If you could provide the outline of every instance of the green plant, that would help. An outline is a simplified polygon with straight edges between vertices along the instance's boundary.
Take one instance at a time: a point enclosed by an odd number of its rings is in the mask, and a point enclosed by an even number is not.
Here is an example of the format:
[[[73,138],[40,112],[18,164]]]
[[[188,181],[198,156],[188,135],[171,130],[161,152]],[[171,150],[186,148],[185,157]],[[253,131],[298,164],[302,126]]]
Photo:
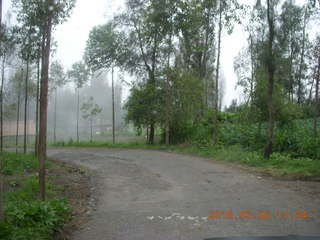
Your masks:
[[[38,161],[36,157],[32,154],[18,154],[6,152],[0,152],[0,170],[2,174],[11,175],[24,173],[22,172],[27,171],[38,169]]]
[[[5,208],[5,218],[6,224],[3,226],[6,230],[6,235],[13,237],[7,239],[40,239],[49,239],[53,232],[61,228],[68,219],[69,214],[71,213],[71,209],[68,205],[66,199],[62,198],[56,198],[46,201],[34,201],[30,202],[24,201],[16,202],[14,201],[7,204]]]

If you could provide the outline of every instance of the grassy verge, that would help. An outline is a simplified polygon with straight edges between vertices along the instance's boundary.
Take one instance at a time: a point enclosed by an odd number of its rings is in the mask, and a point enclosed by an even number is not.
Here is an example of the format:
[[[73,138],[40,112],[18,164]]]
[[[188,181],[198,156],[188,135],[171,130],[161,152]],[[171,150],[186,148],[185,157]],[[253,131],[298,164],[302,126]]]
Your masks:
[[[38,240],[47,239],[51,239],[54,232],[62,228],[63,224],[68,220],[71,210],[65,198],[57,197],[56,192],[60,186],[55,186],[49,182],[46,185],[46,189],[47,201],[40,201],[38,197],[39,193],[39,183],[37,171],[38,167],[38,159],[31,154],[20,154],[0,152],[0,172],[4,181],[4,221],[0,223],[0,239],[8,240],[15,239],[23,240],[32,239]],[[51,165],[48,162],[48,167]]]
[[[52,144],[52,146],[69,147],[97,147],[120,148],[145,149],[150,149],[167,150],[175,152],[194,154],[207,157],[210,157],[216,160],[223,161],[240,163],[241,165],[246,166],[259,168],[259,171],[273,176],[297,179],[311,179],[320,177],[320,160],[315,160],[308,158],[294,158],[287,154],[273,153],[270,159],[265,159],[262,157],[262,153],[255,151],[245,151],[239,146],[217,148],[209,147],[189,147],[169,146],[168,148],[164,145],[149,145],[141,142],[119,143],[114,144],[107,142],[86,142],[72,143],[59,142]]]

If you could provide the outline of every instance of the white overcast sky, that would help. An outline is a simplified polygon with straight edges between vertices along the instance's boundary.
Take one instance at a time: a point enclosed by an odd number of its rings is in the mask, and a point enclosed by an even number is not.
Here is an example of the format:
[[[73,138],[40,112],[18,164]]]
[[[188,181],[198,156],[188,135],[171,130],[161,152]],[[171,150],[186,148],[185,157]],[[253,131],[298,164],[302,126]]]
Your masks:
[[[105,23],[114,14],[117,9],[123,5],[124,0],[77,0],[76,6],[73,10],[71,17],[63,24],[57,27],[53,36],[58,45],[57,51],[53,59],[59,60],[64,64],[65,68],[69,68],[73,63],[82,60],[83,53],[88,35],[90,31],[94,26]],[[240,100],[241,90],[235,90],[237,80],[233,70],[233,59],[240,49],[246,45],[245,34],[241,27],[238,26],[230,37],[225,33],[223,37],[221,57],[222,71],[225,78],[225,90],[224,105],[229,105],[232,99],[236,98]],[[10,5],[10,0],[4,0],[4,16]],[[128,89],[124,89],[124,98],[128,97]],[[247,4],[255,0],[242,0],[242,2]]]

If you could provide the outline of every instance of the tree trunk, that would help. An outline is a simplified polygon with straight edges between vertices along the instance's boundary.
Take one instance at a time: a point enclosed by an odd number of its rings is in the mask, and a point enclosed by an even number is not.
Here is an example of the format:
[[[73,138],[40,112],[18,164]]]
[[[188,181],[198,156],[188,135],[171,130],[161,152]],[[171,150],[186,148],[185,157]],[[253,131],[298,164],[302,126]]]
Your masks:
[[[55,89],[55,95],[54,110],[54,142],[56,142],[56,123],[57,107],[57,86]]]
[[[315,82],[317,78],[316,73],[317,75],[317,67],[315,67],[314,70],[313,76],[310,89],[309,92],[309,96],[307,102],[307,106],[310,106],[312,96],[312,92],[314,83]]]
[[[2,176],[0,172],[0,222],[3,221],[4,217],[3,204],[3,185]],[[2,31],[2,0],[0,0],[0,35]],[[1,92],[1,106],[2,104],[2,90]],[[1,124],[1,135],[2,133],[2,122]],[[1,51],[1,41],[0,39],[0,49]],[[1,107],[1,116],[2,114],[2,105]],[[2,135],[1,137],[1,144],[2,142]],[[2,38],[2,35],[0,38],[1,40]],[[2,148],[1,149],[2,151]]]
[[[268,141],[264,151],[264,158],[270,158],[273,149],[274,133],[275,113],[273,101],[274,76],[275,67],[274,64],[273,47],[274,35],[275,35],[274,31],[274,27],[273,16],[271,16],[271,11],[274,11],[270,9],[273,6],[270,6],[270,0],[267,0],[267,14],[269,30],[268,49],[268,58],[267,62],[268,78],[268,93],[267,100],[269,116]]]
[[[146,132],[147,144],[149,141],[149,125],[147,125],[146,128]]]
[[[21,67],[21,78],[19,82],[18,96],[17,111],[17,117],[16,134],[16,154],[18,151],[19,135],[19,127],[20,113],[20,109],[21,93],[21,84],[23,76],[23,70]]]
[[[49,63],[50,51],[51,39],[52,19],[53,11],[48,9],[48,14],[45,32],[46,39],[45,48],[43,49],[42,56],[41,84],[40,105],[40,120],[39,143],[39,161],[40,165],[39,174],[40,192],[40,196],[41,200],[45,201],[45,166],[46,152],[47,120],[48,88],[48,81]],[[49,0],[49,5],[50,7],[54,5],[54,0]]]
[[[3,148],[3,94],[4,82],[5,74],[4,69],[5,61],[5,57],[3,54],[2,59],[2,70],[1,83],[0,102],[0,132],[1,130],[0,137],[0,149],[2,152]]]
[[[170,89],[169,76],[169,72],[168,72],[166,77],[166,102],[165,121],[165,143],[167,147],[169,146],[170,130]],[[172,33],[170,33],[169,40],[169,45],[167,61],[167,72],[170,68],[170,61],[172,42]]]
[[[93,118],[91,115],[90,120],[90,127],[91,139],[91,143],[93,141],[92,128],[93,122]]]
[[[112,66],[112,131],[113,141],[113,145],[115,142],[115,109],[114,94],[114,69]]]
[[[222,13],[221,0],[219,2],[219,20],[218,39],[218,51],[216,68],[215,85],[215,100],[214,119],[214,145],[217,146],[218,142],[218,103],[219,97],[218,99],[219,90],[218,86],[219,82],[219,75],[220,61],[221,43],[222,22]]]
[[[79,100],[80,102],[79,93],[79,88],[77,88],[77,142],[79,142]]]
[[[37,68],[37,83],[36,100],[36,121],[35,138],[35,147],[34,151],[36,156],[40,155],[39,154],[38,150],[39,126],[39,97],[40,93],[39,89],[40,85],[40,54],[38,55]],[[39,53],[40,53],[40,49],[42,49],[40,45]],[[43,43],[44,41],[44,36],[42,41]]]
[[[24,110],[25,108],[24,117],[24,149],[24,153],[26,153],[27,139],[27,120],[28,108],[27,110],[28,102],[28,87],[29,69],[29,53],[28,53],[26,65],[25,85],[25,95]]]
[[[149,138],[149,144],[153,144],[152,145],[154,144],[154,138],[155,126],[154,121],[152,116],[151,119],[150,127]]]
[[[299,70],[298,85],[298,102],[299,106],[301,104],[302,92],[302,82],[301,84],[302,78],[302,71],[304,59],[305,51],[305,37],[306,22],[307,14],[307,10],[306,8],[304,14],[303,31],[302,48],[300,58]]]
[[[313,130],[314,136],[317,136],[317,124],[318,112],[319,92],[319,88],[320,72],[320,57],[318,57],[318,66],[316,80],[315,91],[315,95],[314,112],[314,126]]]

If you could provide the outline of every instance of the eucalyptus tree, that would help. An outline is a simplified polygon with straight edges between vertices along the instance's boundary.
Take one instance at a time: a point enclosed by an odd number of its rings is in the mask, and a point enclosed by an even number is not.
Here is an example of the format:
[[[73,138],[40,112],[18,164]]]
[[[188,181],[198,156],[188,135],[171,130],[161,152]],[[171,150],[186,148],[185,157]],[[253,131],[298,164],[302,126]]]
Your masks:
[[[125,12],[117,16],[115,19],[119,23],[123,30],[122,32],[124,41],[123,50],[125,58],[121,58],[121,67],[137,76],[147,84],[151,95],[156,95],[156,85],[163,70],[166,66],[165,64],[161,64],[167,55],[161,50],[164,42],[167,31],[168,21],[171,17],[166,10],[168,6],[168,0],[152,0],[148,1],[136,0],[127,0]],[[157,114],[159,110],[155,99],[149,103],[152,109],[145,117],[150,127],[149,138],[149,143],[154,144],[154,138]]]
[[[315,75],[316,80],[315,87],[314,108],[314,123],[313,132],[316,137],[317,135],[317,120],[318,116],[319,100],[319,92],[320,74],[320,34],[318,34],[315,41],[314,50],[315,67],[316,77]]]
[[[107,71],[111,69],[112,79],[112,121],[113,143],[115,143],[115,121],[114,88],[114,67],[120,65],[119,62],[122,57],[121,48],[123,47],[122,42],[121,34],[116,30],[113,22],[109,22],[106,24],[94,27],[91,31],[89,35],[89,39],[87,40],[85,52],[84,57],[86,64],[90,67],[93,72],[98,71]]]
[[[0,175],[0,221],[3,221],[4,217],[3,204],[3,182],[1,172]],[[2,0],[0,0],[0,52],[2,49]],[[1,104],[1,119],[2,117],[2,103],[3,89],[1,85],[1,100],[0,98]],[[1,123],[1,149],[2,151],[3,131],[3,126]]]
[[[176,61],[183,70],[193,72],[194,75],[197,75],[202,82],[205,94],[203,95],[204,99],[202,99],[201,107],[202,115],[209,106],[210,98],[213,94],[212,91],[213,87],[211,83],[214,71],[214,65],[216,54],[216,31],[217,9],[218,5],[217,1],[197,0],[192,1],[177,1],[176,17],[174,19],[179,40],[178,46],[180,51],[176,55]]]
[[[80,61],[81,62],[77,62],[72,65],[70,70],[67,71],[67,75],[69,80],[74,83],[77,94],[77,121],[76,119],[77,125],[76,129],[77,135],[77,142],[79,142],[79,117],[80,97],[80,88],[82,88],[85,83],[89,80],[90,76],[90,71],[88,67],[84,63]]]
[[[219,4],[217,9],[218,13],[218,27],[217,32],[218,30],[217,47],[217,55],[215,71],[215,82],[214,86],[215,90],[214,109],[214,117],[213,115],[214,122],[214,126],[213,139],[214,145],[218,145],[218,115],[219,107],[218,109],[219,97],[219,77],[220,63],[221,45],[221,41],[223,30],[227,30],[227,33],[230,34],[232,33],[234,27],[234,23],[241,23],[240,20],[241,16],[243,13],[244,6],[240,5],[236,0],[229,1],[225,1],[219,0],[218,4]]]
[[[11,56],[13,55],[15,48],[14,34],[14,30],[12,26],[9,25],[9,23],[4,24],[0,23],[1,24],[0,33],[1,34],[0,43],[1,44],[0,48],[1,66],[1,78],[0,99],[0,150],[3,150],[3,112],[4,96],[5,74],[5,68],[6,68]]]
[[[267,19],[269,32],[268,35],[268,40],[267,57],[266,66],[268,74],[268,81],[267,100],[269,115],[268,139],[265,147],[264,154],[264,158],[269,158],[271,154],[273,149],[274,139],[274,130],[275,118],[274,99],[273,101],[274,83],[275,64],[274,49],[274,39],[276,34],[275,29],[275,3],[271,0],[267,0]]]
[[[41,69],[40,114],[39,143],[39,154],[40,168],[39,172],[40,184],[40,196],[43,201],[45,198],[45,169],[46,147],[47,117],[47,111],[48,79],[49,62],[51,42],[51,32],[53,27],[65,21],[69,16],[71,11],[75,4],[75,0],[22,0],[13,0],[12,2],[17,14],[17,19],[19,23],[32,29],[35,29],[39,34],[37,35],[42,37],[41,42],[41,60],[42,58]]]
[[[56,132],[57,112],[57,90],[60,86],[61,87],[67,83],[67,79],[62,64],[58,61],[53,61],[50,66],[49,81],[49,85],[51,85],[51,90],[54,91],[54,143],[56,140]]]

